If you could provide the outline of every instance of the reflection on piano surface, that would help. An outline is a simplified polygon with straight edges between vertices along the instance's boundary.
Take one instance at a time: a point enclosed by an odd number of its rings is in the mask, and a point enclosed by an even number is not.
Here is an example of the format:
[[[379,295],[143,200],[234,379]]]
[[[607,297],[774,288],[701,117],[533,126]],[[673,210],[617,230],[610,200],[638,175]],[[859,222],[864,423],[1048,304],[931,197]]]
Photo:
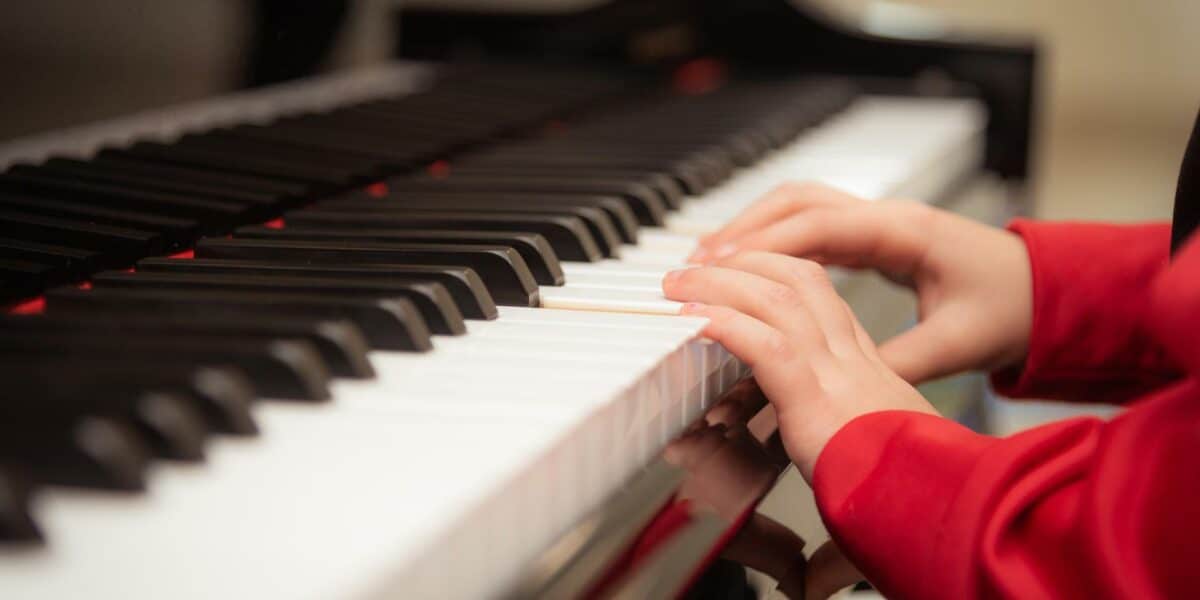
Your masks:
[[[704,321],[685,317],[659,293],[662,274],[683,264],[697,237],[721,225],[763,193],[787,180],[821,180],[868,197],[899,196],[948,203],[985,169],[1018,182],[1025,170],[1031,55],[1028,50],[945,42],[904,42],[852,35],[782,3],[618,2],[562,17],[415,12],[400,15],[404,57],[448,59],[465,48],[497,62],[396,64],[286,84],[7,143],[0,152],[0,300],[10,308],[0,319],[0,373],[8,390],[0,419],[0,595],[23,598],[99,597],[660,596],[677,594],[719,553],[787,582],[803,540],[755,508],[787,468],[762,397],[740,380],[748,373],[723,348],[697,338]],[[645,36],[682,19],[689,41],[651,64],[627,65],[625,50],[661,46]],[[858,279],[837,273],[837,283],[867,311],[878,311]],[[932,69],[950,78],[935,89],[907,78]],[[823,61],[814,43],[840,55]]]

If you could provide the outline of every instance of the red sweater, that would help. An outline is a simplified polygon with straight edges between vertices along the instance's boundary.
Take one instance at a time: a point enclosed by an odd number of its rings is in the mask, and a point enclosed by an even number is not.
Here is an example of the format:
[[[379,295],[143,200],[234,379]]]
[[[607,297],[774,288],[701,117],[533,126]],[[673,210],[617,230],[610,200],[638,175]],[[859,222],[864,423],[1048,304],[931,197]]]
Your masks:
[[[813,481],[820,509],[834,538],[876,587],[891,598],[1028,598],[1051,597],[1108,598],[1197,597],[1200,593],[1200,236],[1196,236],[1170,261],[1168,225],[1120,226],[1018,222],[1012,226],[1026,241],[1033,271],[1034,313],[1029,355],[1020,369],[992,375],[994,385],[1004,395],[1122,403],[1129,408],[1111,421],[1077,417],[1000,439],[976,434],[948,420],[899,410],[864,415],[843,427],[826,446],[817,463]]]

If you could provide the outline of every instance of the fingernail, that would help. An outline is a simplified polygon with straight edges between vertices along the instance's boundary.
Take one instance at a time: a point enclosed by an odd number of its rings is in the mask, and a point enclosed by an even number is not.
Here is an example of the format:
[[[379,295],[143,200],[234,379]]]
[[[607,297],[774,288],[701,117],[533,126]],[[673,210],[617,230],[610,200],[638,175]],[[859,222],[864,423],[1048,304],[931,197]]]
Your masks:
[[[680,315],[693,314],[702,311],[705,306],[703,303],[687,302],[682,305],[680,309]]]
[[[727,243],[720,246],[712,252],[712,259],[719,259],[727,257],[736,253],[737,249],[736,245],[731,243]]]
[[[679,269],[677,270],[669,271],[664,275],[663,280],[664,285],[672,283],[679,279],[684,269]]]

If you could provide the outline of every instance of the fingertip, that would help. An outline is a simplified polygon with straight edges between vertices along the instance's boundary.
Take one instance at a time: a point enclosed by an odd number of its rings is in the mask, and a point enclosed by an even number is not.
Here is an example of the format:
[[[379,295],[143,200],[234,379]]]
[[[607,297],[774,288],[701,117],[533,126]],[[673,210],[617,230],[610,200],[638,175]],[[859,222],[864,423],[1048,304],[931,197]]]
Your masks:
[[[707,306],[701,303],[691,302],[685,302],[680,308],[679,315],[690,316],[703,314]]]
[[[708,249],[703,246],[701,246],[691,253],[687,259],[688,263],[700,264],[705,262],[709,259],[711,255]]]

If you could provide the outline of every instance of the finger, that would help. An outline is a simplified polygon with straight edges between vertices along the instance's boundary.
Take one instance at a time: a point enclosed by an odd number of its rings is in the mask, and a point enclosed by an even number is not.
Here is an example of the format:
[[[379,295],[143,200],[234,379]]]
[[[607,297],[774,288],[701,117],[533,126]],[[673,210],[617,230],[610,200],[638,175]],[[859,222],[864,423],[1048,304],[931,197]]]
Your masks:
[[[709,456],[717,451],[725,441],[726,428],[722,425],[707,427],[687,435],[683,436],[669,444],[664,451],[664,459],[672,464],[688,470],[693,469]]]
[[[718,261],[715,266],[735,269],[755,274],[790,287],[799,294],[804,305],[811,313],[816,324],[825,334],[827,345],[840,357],[852,351],[862,352],[854,330],[854,318],[833,285],[825,269],[815,262],[767,252],[742,252]]]
[[[663,280],[664,295],[673,300],[731,307],[785,334],[805,350],[818,351],[827,348],[823,333],[804,304],[802,296],[790,287],[752,273],[720,267],[698,267],[670,272]]]
[[[785,335],[756,319],[725,306],[712,306],[690,302],[681,309],[681,314],[707,318],[709,322],[701,334],[720,344],[754,371],[757,379],[761,381],[764,377],[785,379],[802,375],[793,363],[793,357],[798,353]]]
[[[805,584],[805,600],[822,600],[831,596],[843,588],[858,583],[864,579],[861,573],[849,560],[833,541],[828,541],[817,549],[809,559],[806,571]]]
[[[965,369],[979,358],[966,350],[954,347],[954,340],[962,337],[958,331],[966,321],[956,314],[952,306],[931,315],[926,319],[908,330],[893,337],[879,346],[878,353],[881,361],[906,381],[914,385],[936,377]]]
[[[762,409],[767,403],[766,397],[753,379],[749,378],[738,383],[705,414],[705,421],[710,424],[723,424],[731,427],[738,424],[744,424]]]
[[[813,182],[785,183],[773,189],[716,232],[703,237],[696,252],[688,259],[692,262],[703,262],[732,253],[726,245],[750,232],[755,231],[799,211],[814,207],[848,205],[863,201],[851,195],[826,185]]]
[[[898,203],[884,203],[851,209],[815,209],[795,215],[746,235],[736,242],[737,250],[741,252],[757,250],[811,258],[823,263],[856,268],[874,268],[897,277],[909,277],[921,262],[929,248],[928,231],[915,223],[926,209],[916,208]]]

